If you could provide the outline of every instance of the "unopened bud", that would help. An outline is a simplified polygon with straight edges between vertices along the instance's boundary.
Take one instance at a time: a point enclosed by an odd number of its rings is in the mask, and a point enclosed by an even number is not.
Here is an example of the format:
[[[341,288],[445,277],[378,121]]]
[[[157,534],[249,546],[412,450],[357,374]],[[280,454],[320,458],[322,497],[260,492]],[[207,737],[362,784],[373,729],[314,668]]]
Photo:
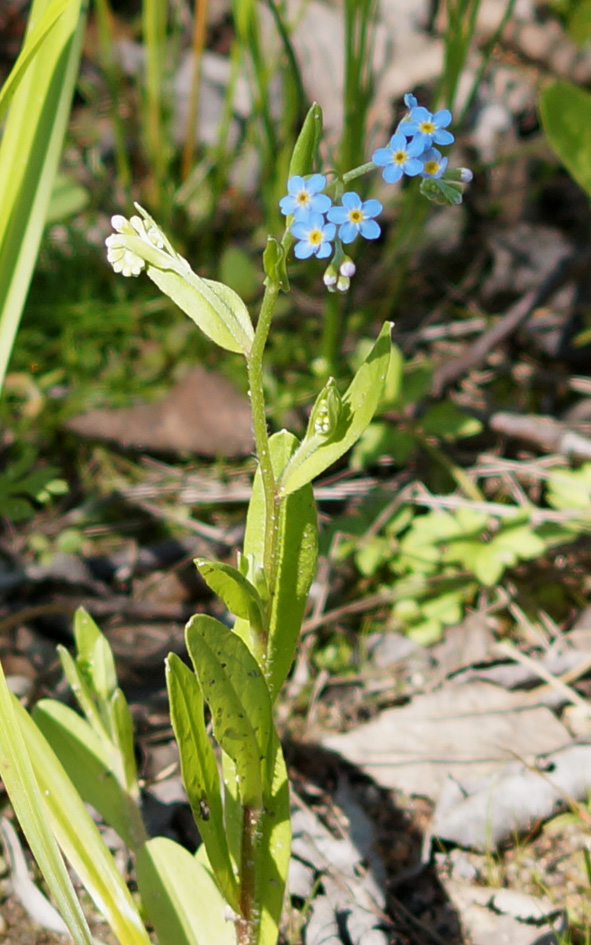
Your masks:
[[[354,275],[356,271],[356,267],[353,261],[349,257],[345,257],[339,268],[340,275],[350,279]]]
[[[344,293],[348,291],[350,286],[350,277],[340,275],[337,281],[336,288],[338,292]]]
[[[331,262],[325,271],[323,277],[324,284],[328,287],[332,287],[336,284],[338,275],[335,265]]]

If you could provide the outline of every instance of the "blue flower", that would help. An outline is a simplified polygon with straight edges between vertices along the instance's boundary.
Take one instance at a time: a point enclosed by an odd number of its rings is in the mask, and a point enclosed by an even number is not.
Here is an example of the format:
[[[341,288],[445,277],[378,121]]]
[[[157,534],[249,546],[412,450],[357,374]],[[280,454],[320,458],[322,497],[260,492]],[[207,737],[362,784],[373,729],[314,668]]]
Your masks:
[[[305,219],[296,219],[291,228],[291,232],[298,241],[294,248],[294,255],[300,259],[306,259],[315,254],[318,258],[325,258],[332,253],[331,241],[335,238],[336,228],[333,223],[325,223],[322,213],[310,212]]]
[[[452,120],[452,113],[446,109],[441,110],[433,114],[424,107],[420,106],[412,109],[408,120],[404,122],[404,131],[406,135],[413,134],[421,143],[423,150],[429,148],[434,144],[445,145],[450,144],[454,141],[454,137],[449,131],[445,130]]]
[[[372,199],[363,202],[357,192],[345,192],[342,197],[342,206],[331,208],[328,213],[328,220],[339,225],[339,237],[345,244],[353,242],[359,232],[366,239],[377,239],[381,231],[377,222],[372,218],[378,215],[382,209],[382,205],[378,200]]]
[[[447,168],[448,160],[446,156],[444,159],[438,149],[430,148],[420,155],[420,159],[423,164],[423,169],[420,174],[421,177],[436,179],[441,177]]]
[[[410,93],[404,94],[404,102],[407,108],[410,110],[418,106],[418,102],[415,96]]]
[[[375,164],[384,168],[382,173],[383,179],[389,183],[395,183],[405,174],[409,176],[415,176],[423,170],[423,164],[418,158],[424,149],[422,142],[415,137],[408,142],[404,133],[396,132],[392,137],[387,147],[377,149],[372,156],[372,160]]]
[[[294,215],[296,219],[302,219],[309,213],[326,213],[331,205],[331,200],[327,195],[320,193],[326,185],[326,177],[321,174],[313,174],[307,180],[297,174],[288,179],[288,194],[281,199],[279,203],[283,215]]]

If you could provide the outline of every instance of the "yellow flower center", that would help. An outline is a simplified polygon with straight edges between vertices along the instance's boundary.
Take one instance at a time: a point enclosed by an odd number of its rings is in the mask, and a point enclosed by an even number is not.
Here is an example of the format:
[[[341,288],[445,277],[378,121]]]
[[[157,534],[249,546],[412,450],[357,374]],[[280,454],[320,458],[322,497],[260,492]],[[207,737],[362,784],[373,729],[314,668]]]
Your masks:
[[[407,154],[404,150],[399,150],[394,153],[393,158],[393,162],[398,164],[402,164],[406,162],[407,158]]]
[[[356,208],[349,210],[348,214],[350,222],[357,224],[362,222],[364,218],[363,213],[361,209]]]
[[[425,134],[433,134],[436,129],[434,123],[431,121],[427,120],[422,122],[419,126],[421,132]]]
[[[309,201],[309,196],[308,192],[304,190],[299,192],[296,197],[296,202],[303,206],[307,205]]]
[[[315,229],[310,231],[308,236],[308,240],[310,244],[317,245],[322,242],[322,233],[319,229]]]
[[[438,162],[434,161],[429,161],[425,163],[425,169],[426,173],[432,175],[437,173],[439,167]]]

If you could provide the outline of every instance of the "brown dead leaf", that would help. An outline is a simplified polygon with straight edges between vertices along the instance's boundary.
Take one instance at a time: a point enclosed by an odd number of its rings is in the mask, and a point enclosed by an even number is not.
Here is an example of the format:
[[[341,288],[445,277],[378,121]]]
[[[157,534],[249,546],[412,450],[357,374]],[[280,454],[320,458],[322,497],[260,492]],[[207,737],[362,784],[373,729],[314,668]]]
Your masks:
[[[209,457],[235,457],[248,455],[254,449],[249,403],[226,378],[197,366],[159,402],[135,405],[129,408],[93,410],[70,419],[66,424],[67,429],[83,437],[111,441],[123,448],[169,453],[193,453]]]

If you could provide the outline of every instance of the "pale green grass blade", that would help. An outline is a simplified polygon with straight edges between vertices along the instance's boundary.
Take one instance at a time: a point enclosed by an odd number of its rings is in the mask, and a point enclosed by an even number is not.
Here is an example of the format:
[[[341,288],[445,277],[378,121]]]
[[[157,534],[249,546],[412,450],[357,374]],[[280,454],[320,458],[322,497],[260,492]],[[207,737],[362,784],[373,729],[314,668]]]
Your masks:
[[[34,771],[43,795],[53,832],[62,850],[96,905],[120,942],[126,945],[150,945],[150,940],[129,891],[84,803],[50,745],[29,715],[17,702],[14,707],[24,740],[30,752]]]
[[[72,0],[51,29],[51,33],[39,47],[13,96],[0,147],[0,392],[36,261],[70,109],[71,100],[79,63],[86,4],[81,0]],[[50,4],[45,0],[36,0],[30,13],[29,34],[33,32]]]
[[[16,814],[36,860],[43,874],[57,906],[77,945],[92,945],[92,938],[55,839],[49,827],[43,797],[35,777],[29,756],[24,743],[10,693],[0,663],[0,774]]]
[[[35,54],[65,9],[76,0],[51,0],[51,2],[35,26],[30,32],[14,66],[0,91],[0,120],[2,119],[18,86]]]

